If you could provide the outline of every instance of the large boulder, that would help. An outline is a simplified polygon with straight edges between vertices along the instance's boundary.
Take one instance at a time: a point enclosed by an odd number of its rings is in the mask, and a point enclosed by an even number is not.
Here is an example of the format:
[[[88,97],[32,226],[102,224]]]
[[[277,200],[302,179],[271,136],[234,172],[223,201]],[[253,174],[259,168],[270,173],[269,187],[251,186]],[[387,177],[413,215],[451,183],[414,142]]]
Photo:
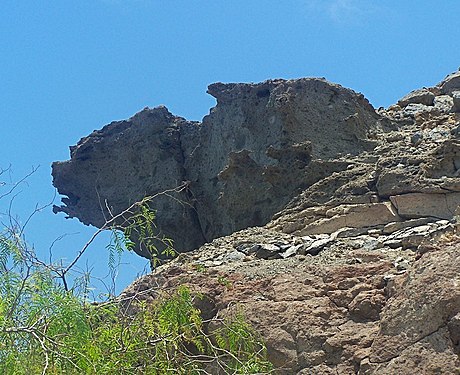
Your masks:
[[[460,90],[460,69],[456,72],[452,73],[445,78],[444,80],[439,83],[437,87],[440,89],[443,94],[452,94],[452,92]]]

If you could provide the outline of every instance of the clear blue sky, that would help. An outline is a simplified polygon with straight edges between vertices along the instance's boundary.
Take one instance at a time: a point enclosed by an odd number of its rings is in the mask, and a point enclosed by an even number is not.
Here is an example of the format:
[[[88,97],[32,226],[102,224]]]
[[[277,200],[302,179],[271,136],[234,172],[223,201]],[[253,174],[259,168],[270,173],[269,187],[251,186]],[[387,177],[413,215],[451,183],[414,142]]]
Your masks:
[[[1,128],[0,167],[12,166],[12,180],[18,180],[35,166],[41,167],[20,189],[21,193],[13,202],[13,211],[25,219],[37,204],[44,204],[53,198],[54,190],[51,184],[50,165],[52,161],[68,159],[68,146],[113,120],[124,119],[146,106],[166,105],[173,113],[194,120],[200,120],[216,102],[204,92],[211,82],[256,82],[271,78],[289,78],[321,76],[363,93],[375,107],[388,106],[413,89],[433,85],[460,66],[460,28],[459,24],[460,4],[459,0],[389,0],[385,1],[367,0],[181,0],[2,0],[0,11],[0,110]],[[54,215],[49,208],[33,218],[28,227],[28,239],[44,257],[53,240],[62,234],[80,232],[55,243],[55,256],[72,258],[94,231],[75,220],[65,220],[63,214]],[[107,261],[104,238],[91,248],[84,262],[95,267],[95,275],[105,275]],[[125,258],[118,284],[118,290],[128,284],[146,264],[141,258],[131,256]],[[10,200],[0,200],[0,212],[7,209]],[[3,175],[0,180],[9,183],[9,177]]]

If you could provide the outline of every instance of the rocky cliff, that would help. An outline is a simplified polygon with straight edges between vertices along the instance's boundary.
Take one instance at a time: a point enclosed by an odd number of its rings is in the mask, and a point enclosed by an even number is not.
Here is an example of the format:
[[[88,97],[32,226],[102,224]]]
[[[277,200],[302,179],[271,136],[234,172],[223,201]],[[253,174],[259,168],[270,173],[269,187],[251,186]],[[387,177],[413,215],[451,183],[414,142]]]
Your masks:
[[[264,225],[293,198],[306,188],[335,172],[346,169],[349,165],[346,158],[338,159],[343,155],[356,155],[375,146],[374,136],[386,123],[362,95],[321,79],[271,80],[260,84],[212,84],[207,91],[217,99],[217,104],[200,123],[187,121],[169,113],[165,107],[147,108],[126,121],[114,122],[80,140],[76,146],[71,147],[71,160],[53,163],[54,183],[60,194],[66,195],[63,206],[55,208],[55,212],[61,211],[88,224],[101,227],[110,215],[116,215],[143,197],[166,192],[155,200],[152,208],[157,211],[157,224],[175,243],[176,251],[191,250],[213,239],[247,227]],[[140,248],[138,254],[148,257]]]
[[[270,357],[280,374],[460,374],[460,239],[457,234],[460,193],[460,72],[455,72],[434,87],[415,90],[387,109],[374,110],[362,95],[321,79],[277,80],[256,84],[213,84],[208,90],[218,103],[199,124],[172,115],[164,108],[146,109],[127,121],[115,122],[84,138],[71,151],[71,160],[53,165],[54,184],[65,197],[63,206],[55,208],[87,224],[102,225],[110,206],[112,213],[121,211],[132,201],[170,189],[172,193],[155,202],[161,228],[175,240],[181,251],[201,247],[182,255],[132,284],[123,294],[124,298],[154,299],[158,288],[172,288],[184,282],[203,294],[200,305],[206,318],[222,317],[240,308],[266,340]]]

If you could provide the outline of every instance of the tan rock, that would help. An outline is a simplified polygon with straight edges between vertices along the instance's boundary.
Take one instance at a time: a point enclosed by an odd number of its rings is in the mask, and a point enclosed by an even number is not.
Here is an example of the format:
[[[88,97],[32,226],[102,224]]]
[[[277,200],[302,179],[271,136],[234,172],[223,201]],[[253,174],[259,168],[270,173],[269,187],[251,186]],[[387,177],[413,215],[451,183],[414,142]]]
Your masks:
[[[303,229],[298,232],[302,235],[316,234],[323,233],[332,233],[344,227],[352,228],[371,227],[385,224],[401,220],[391,203],[386,202],[381,203],[350,205],[342,205],[329,210],[325,213],[329,218],[320,219],[308,225]]]
[[[418,218],[430,216],[448,220],[453,218],[457,209],[460,204],[460,193],[439,194],[417,193],[411,193],[399,195],[391,196],[390,199],[400,216],[406,218]]]

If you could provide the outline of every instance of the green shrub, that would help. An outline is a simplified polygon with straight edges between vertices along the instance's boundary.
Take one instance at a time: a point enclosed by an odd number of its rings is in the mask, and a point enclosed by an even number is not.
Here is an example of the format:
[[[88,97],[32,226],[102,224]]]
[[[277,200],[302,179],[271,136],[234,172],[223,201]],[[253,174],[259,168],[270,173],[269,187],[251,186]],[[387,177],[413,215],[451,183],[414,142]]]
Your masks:
[[[219,328],[208,334],[199,310],[194,306],[192,293],[187,287],[181,286],[169,295],[163,294],[153,303],[135,302],[135,313],[128,313],[121,306],[127,302],[112,298],[105,302],[89,303],[86,299],[88,288],[87,282],[77,283],[70,289],[64,276],[69,269],[47,264],[39,260],[14,231],[10,230],[0,235],[0,373],[5,375],[64,374],[192,374],[238,374],[267,373],[273,368],[266,358],[265,347],[258,336],[239,314],[232,320],[223,321]],[[129,241],[125,231],[114,240],[119,242],[110,249],[116,252]],[[145,237],[151,237],[146,230]]]

